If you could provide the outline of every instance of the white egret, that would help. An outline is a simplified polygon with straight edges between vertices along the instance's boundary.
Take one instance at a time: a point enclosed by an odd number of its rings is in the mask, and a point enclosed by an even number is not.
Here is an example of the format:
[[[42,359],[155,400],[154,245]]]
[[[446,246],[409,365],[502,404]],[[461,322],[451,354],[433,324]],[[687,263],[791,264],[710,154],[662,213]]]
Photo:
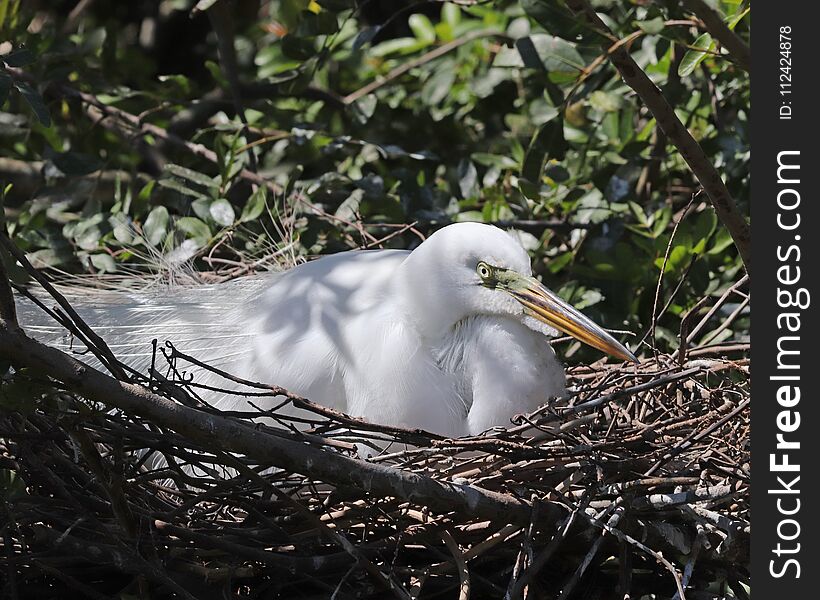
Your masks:
[[[622,360],[636,360],[632,353],[605,331],[533,278],[528,255],[515,238],[496,227],[475,223],[457,223],[435,232],[412,252],[396,250],[350,251],[317,259],[280,274],[228,284],[199,286],[140,297],[109,293],[93,303],[80,299],[79,310],[122,358],[139,367],[154,338],[172,340],[180,350],[246,379],[278,385],[316,402],[374,422],[420,428],[448,436],[475,435],[494,426],[508,424],[512,415],[528,412],[567,391],[564,370],[547,340],[559,330]],[[237,410],[248,408],[246,399],[226,394],[213,400],[220,409]],[[270,398],[261,408],[271,408],[277,401]],[[35,334],[47,331],[34,325]]]

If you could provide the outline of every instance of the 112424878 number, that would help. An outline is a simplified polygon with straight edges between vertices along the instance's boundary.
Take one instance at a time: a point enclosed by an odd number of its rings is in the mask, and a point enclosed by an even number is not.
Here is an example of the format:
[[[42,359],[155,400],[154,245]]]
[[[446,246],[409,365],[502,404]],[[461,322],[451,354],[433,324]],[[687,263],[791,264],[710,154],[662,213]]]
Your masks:
[[[792,62],[791,57],[792,46],[791,35],[792,27],[787,25],[780,27],[779,45],[780,51],[780,60],[779,58],[780,72],[779,78],[780,84],[780,94],[784,96],[791,93],[791,66]]]

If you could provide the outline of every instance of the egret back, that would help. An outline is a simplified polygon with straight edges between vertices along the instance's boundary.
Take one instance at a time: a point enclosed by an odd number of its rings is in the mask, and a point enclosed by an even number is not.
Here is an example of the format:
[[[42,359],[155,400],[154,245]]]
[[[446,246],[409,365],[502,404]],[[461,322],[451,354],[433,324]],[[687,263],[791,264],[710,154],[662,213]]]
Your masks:
[[[70,285],[58,288],[85,322],[106,342],[117,358],[135,370],[146,373],[153,360],[159,372],[164,372],[168,366],[161,354],[154,355],[152,340],[156,339],[161,347],[168,339],[178,350],[226,371],[233,371],[248,360],[251,333],[246,326],[247,306],[277,279],[278,273],[256,275],[220,284],[155,285],[145,288],[126,291],[86,288]],[[79,341],[31,301],[18,296],[19,321],[28,334],[42,342],[69,353],[97,368],[101,366]],[[36,296],[48,307],[56,306],[54,300],[39,292]],[[186,368],[187,373],[202,377],[200,368]]]
[[[191,284],[157,285],[125,291],[80,288],[74,284],[59,289],[90,327],[105,340],[115,355],[131,368],[146,374],[154,359],[160,372],[168,368],[161,354],[154,355],[152,342],[155,338],[160,346],[170,340],[178,350],[225,372],[256,382],[276,385],[331,407],[347,410],[343,380],[360,351],[361,340],[351,335],[351,325],[365,319],[384,296],[398,265],[406,258],[408,251],[381,250],[337,254],[303,264],[284,272],[253,275],[218,284]],[[101,366],[84,346],[34,304],[22,297],[18,302],[20,323],[30,335],[45,343],[70,353],[97,368]],[[185,366],[185,375],[204,385],[226,389],[236,388],[234,384],[201,368]],[[222,410],[249,410],[246,399],[230,394],[208,393],[205,399]],[[264,399],[256,404],[264,408],[279,402]],[[39,294],[46,306],[54,306],[54,301]]]

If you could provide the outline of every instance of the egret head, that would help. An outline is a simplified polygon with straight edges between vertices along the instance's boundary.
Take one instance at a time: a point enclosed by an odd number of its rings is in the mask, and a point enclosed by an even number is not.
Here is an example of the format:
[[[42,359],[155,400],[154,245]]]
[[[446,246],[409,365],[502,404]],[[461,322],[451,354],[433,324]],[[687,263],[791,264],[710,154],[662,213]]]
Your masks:
[[[494,226],[475,223],[458,223],[443,228],[432,235],[408,257],[403,266],[404,293],[411,304],[408,309],[418,315],[417,320],[428,333],[440,332],[467,317],[483,314],[505,316],[518,319],[533,328],[533,323],[544,324],[623,360],[637,360],[631,352],[600,327],[534,278],[527,253],[513,236]]]

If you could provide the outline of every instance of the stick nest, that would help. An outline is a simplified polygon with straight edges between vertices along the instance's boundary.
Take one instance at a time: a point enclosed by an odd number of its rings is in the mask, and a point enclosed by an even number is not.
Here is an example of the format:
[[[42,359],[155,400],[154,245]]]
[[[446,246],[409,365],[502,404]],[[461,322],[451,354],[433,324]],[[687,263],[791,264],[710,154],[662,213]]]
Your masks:
[[[108,409],[67,393],[41,374],[19,372],[3,383],[3,398],[35,397],[37,401],[0,411],[3,531],[0,575],[5,597],[306,598],[635,598],[696,598],[749,597],[749,403],[747,347],[716,346],[692,350],[686,360],[659,354],[636,367],[601,364],[570,369],[571,396],[480,437],[452,440],[421,432],[365,424],[298,399],[283,400],[298,407],[287,416],[273,414],[275,427],[257,426],[273,435],[284,435],[325,452],[349,454],[355,468],[367,466],[356,451],[369,446],[379,451],[366,461],[391,468],[397,477],[410,473],[442,483],[468,498],[461,508],[448,511],[425,496],[425,486],[402,490],[403,497],[377,495],[362,486],[335,486],[310,472],[296,473],[277,468],[277,460],[262,461],[187,439],[160,424]],[[520,505],[523,511],[492,517],[471,508],[469,497],[476,486]],[[169,379],[144,380],[157,394],[202,408],[193,385]],[[233,414],[233,420],[258,416]]]

